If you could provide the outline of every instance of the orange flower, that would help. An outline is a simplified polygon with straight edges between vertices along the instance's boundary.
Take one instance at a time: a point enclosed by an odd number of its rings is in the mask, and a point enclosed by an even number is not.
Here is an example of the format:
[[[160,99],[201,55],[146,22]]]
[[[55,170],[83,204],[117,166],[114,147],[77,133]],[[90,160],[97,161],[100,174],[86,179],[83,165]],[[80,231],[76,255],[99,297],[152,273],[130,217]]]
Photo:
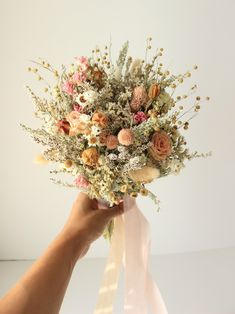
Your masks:
[[[154,133],[151,140],[152,144],[153,145],[149,148],[149,152],[154,159],[157,160],[163,160],[167,158],[172,152],[172,145],[171,140],[167,133],[164,131],[159,131]]]
[[[152,84],[149,89],[148,94],[149,99],[152,100],[156,98],[160,93],[160,86],[157,84]]]
[[[93,147],[87,149],[82,152],[82,157],[83,163],[89,166],[95,166],[97,164],[99,157],[99,155],[97,149]]]
[[[109,134],[106,130],[102,130],[99,135],[99,141],[101,145],[106,145],[107,138]]]
[[[118,140],[116,136],[112,135],[108,135],[110,136],[107,136],[106,143],[107,148],[110,149],[114,149],[116,148],[118,144]]]
[[[105,128],[108,124],[108,118],[104,113],[100,112],[96,112],[96,114],[95,112],[92,118],[92,122],[97,125],[101,127],[101,128]]]
[[[118,134],[118,140],[121,145],[129,146],[129,145],[133,144],[134,138],[134,134],[132,130],[130,129],[122,129]]]
[[[97,142],[97,137],[93,136],[91,137],[90,137],[88,141],[90,145],[91,144],[96,144]]]

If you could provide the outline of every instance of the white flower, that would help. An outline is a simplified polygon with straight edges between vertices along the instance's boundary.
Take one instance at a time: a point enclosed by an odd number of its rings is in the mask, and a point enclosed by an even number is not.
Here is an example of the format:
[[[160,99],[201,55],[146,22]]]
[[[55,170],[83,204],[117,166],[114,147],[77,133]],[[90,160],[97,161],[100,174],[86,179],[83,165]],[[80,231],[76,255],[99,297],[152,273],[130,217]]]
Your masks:
[[[92,125],[91,130],[91,134],[92,136],[96,136],[99,135],[101,131],[100,128],[95,125]]]
[[[142,156],[137,156],[130,158],[129,162],[124,166],[124,168],[126,171],[130,170],[134,170],[142,168],[146,163],[146,158],[143,154]]]
[[[127,148],[123,146],[119,145],[117,148],[117,150],[121,153],[125,152],[126,150],[127,152]]]
[[[79,119],[81,121],[86,123],[90,121],[90,116],[86,114],[80,114]]]
[[[87,90],[89,91],[86,91],[82,94],[78,95],[76,98],[76,102],[81,106],[84,108],[86,106],[90,104],[93,104],[97,98],[98,93],[92,90]]]
[[[173,160],[169,163],[169,167],[171,171],[171,173],[172,173],[176,175],[178,175],[181,170],[181,169],[185,167],[183,163],[176,159],[177,160]]]
[[[111,154],[108,155],[108,158],[111,160],[117,160],[117,158],[118,158],[116,154],[111,153]]]

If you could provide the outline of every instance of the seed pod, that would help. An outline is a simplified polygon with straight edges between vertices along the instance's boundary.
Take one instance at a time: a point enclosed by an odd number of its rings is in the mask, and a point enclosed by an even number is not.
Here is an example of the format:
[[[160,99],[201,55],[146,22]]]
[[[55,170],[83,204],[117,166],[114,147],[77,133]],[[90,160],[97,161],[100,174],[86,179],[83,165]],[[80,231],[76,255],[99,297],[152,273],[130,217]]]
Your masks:
[[[67,168],[71,168],[71,167],[73,164],[72,160],[68,160],[70,159],[66,160],[64,163],[64,166]]]

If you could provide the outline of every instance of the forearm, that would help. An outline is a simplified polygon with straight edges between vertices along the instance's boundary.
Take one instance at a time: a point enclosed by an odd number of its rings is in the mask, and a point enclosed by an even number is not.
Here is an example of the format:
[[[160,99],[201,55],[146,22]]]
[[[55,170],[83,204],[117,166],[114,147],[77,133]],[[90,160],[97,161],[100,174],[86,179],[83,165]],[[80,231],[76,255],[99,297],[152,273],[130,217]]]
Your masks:
[[[86,241],[82,234],[72,232],[69,230],[63,230],[51,244],[45,252],[31,267],[27,272],[12,289],[0,302],[0,313],[11,314],[48,314],[53,314],[58,313],[74,267],[79,257],[82,256],[87,247]]]

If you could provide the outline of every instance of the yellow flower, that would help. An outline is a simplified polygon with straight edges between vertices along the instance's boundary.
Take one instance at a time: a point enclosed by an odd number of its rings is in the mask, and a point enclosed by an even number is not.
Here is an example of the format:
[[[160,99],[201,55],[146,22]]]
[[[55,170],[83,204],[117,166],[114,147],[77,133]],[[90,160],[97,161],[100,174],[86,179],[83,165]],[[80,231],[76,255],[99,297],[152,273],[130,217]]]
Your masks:
[[[67,159],[64,163],[64,166],[67,168],[71,168],[73,164],[73,161],[68,159],[68,161]]]
[[[147,196],[148,194],[148,190],[144,188],[143,187],[140,191],[140,194],[143,196]]]
[[[131,197],[136,198],[138,195],[138,193],[136,192],[131,192],[130,195]]]
[[[120,190],[122,193],[126,193],[128,186],[126,185],[122,185],[120,189]]]
[[[82,152],[82,159],[84,163],[85,164],[91,166],[95,166],[97,163],[99,158],[99,154],[96,148],[92,147],[87,149]]]

